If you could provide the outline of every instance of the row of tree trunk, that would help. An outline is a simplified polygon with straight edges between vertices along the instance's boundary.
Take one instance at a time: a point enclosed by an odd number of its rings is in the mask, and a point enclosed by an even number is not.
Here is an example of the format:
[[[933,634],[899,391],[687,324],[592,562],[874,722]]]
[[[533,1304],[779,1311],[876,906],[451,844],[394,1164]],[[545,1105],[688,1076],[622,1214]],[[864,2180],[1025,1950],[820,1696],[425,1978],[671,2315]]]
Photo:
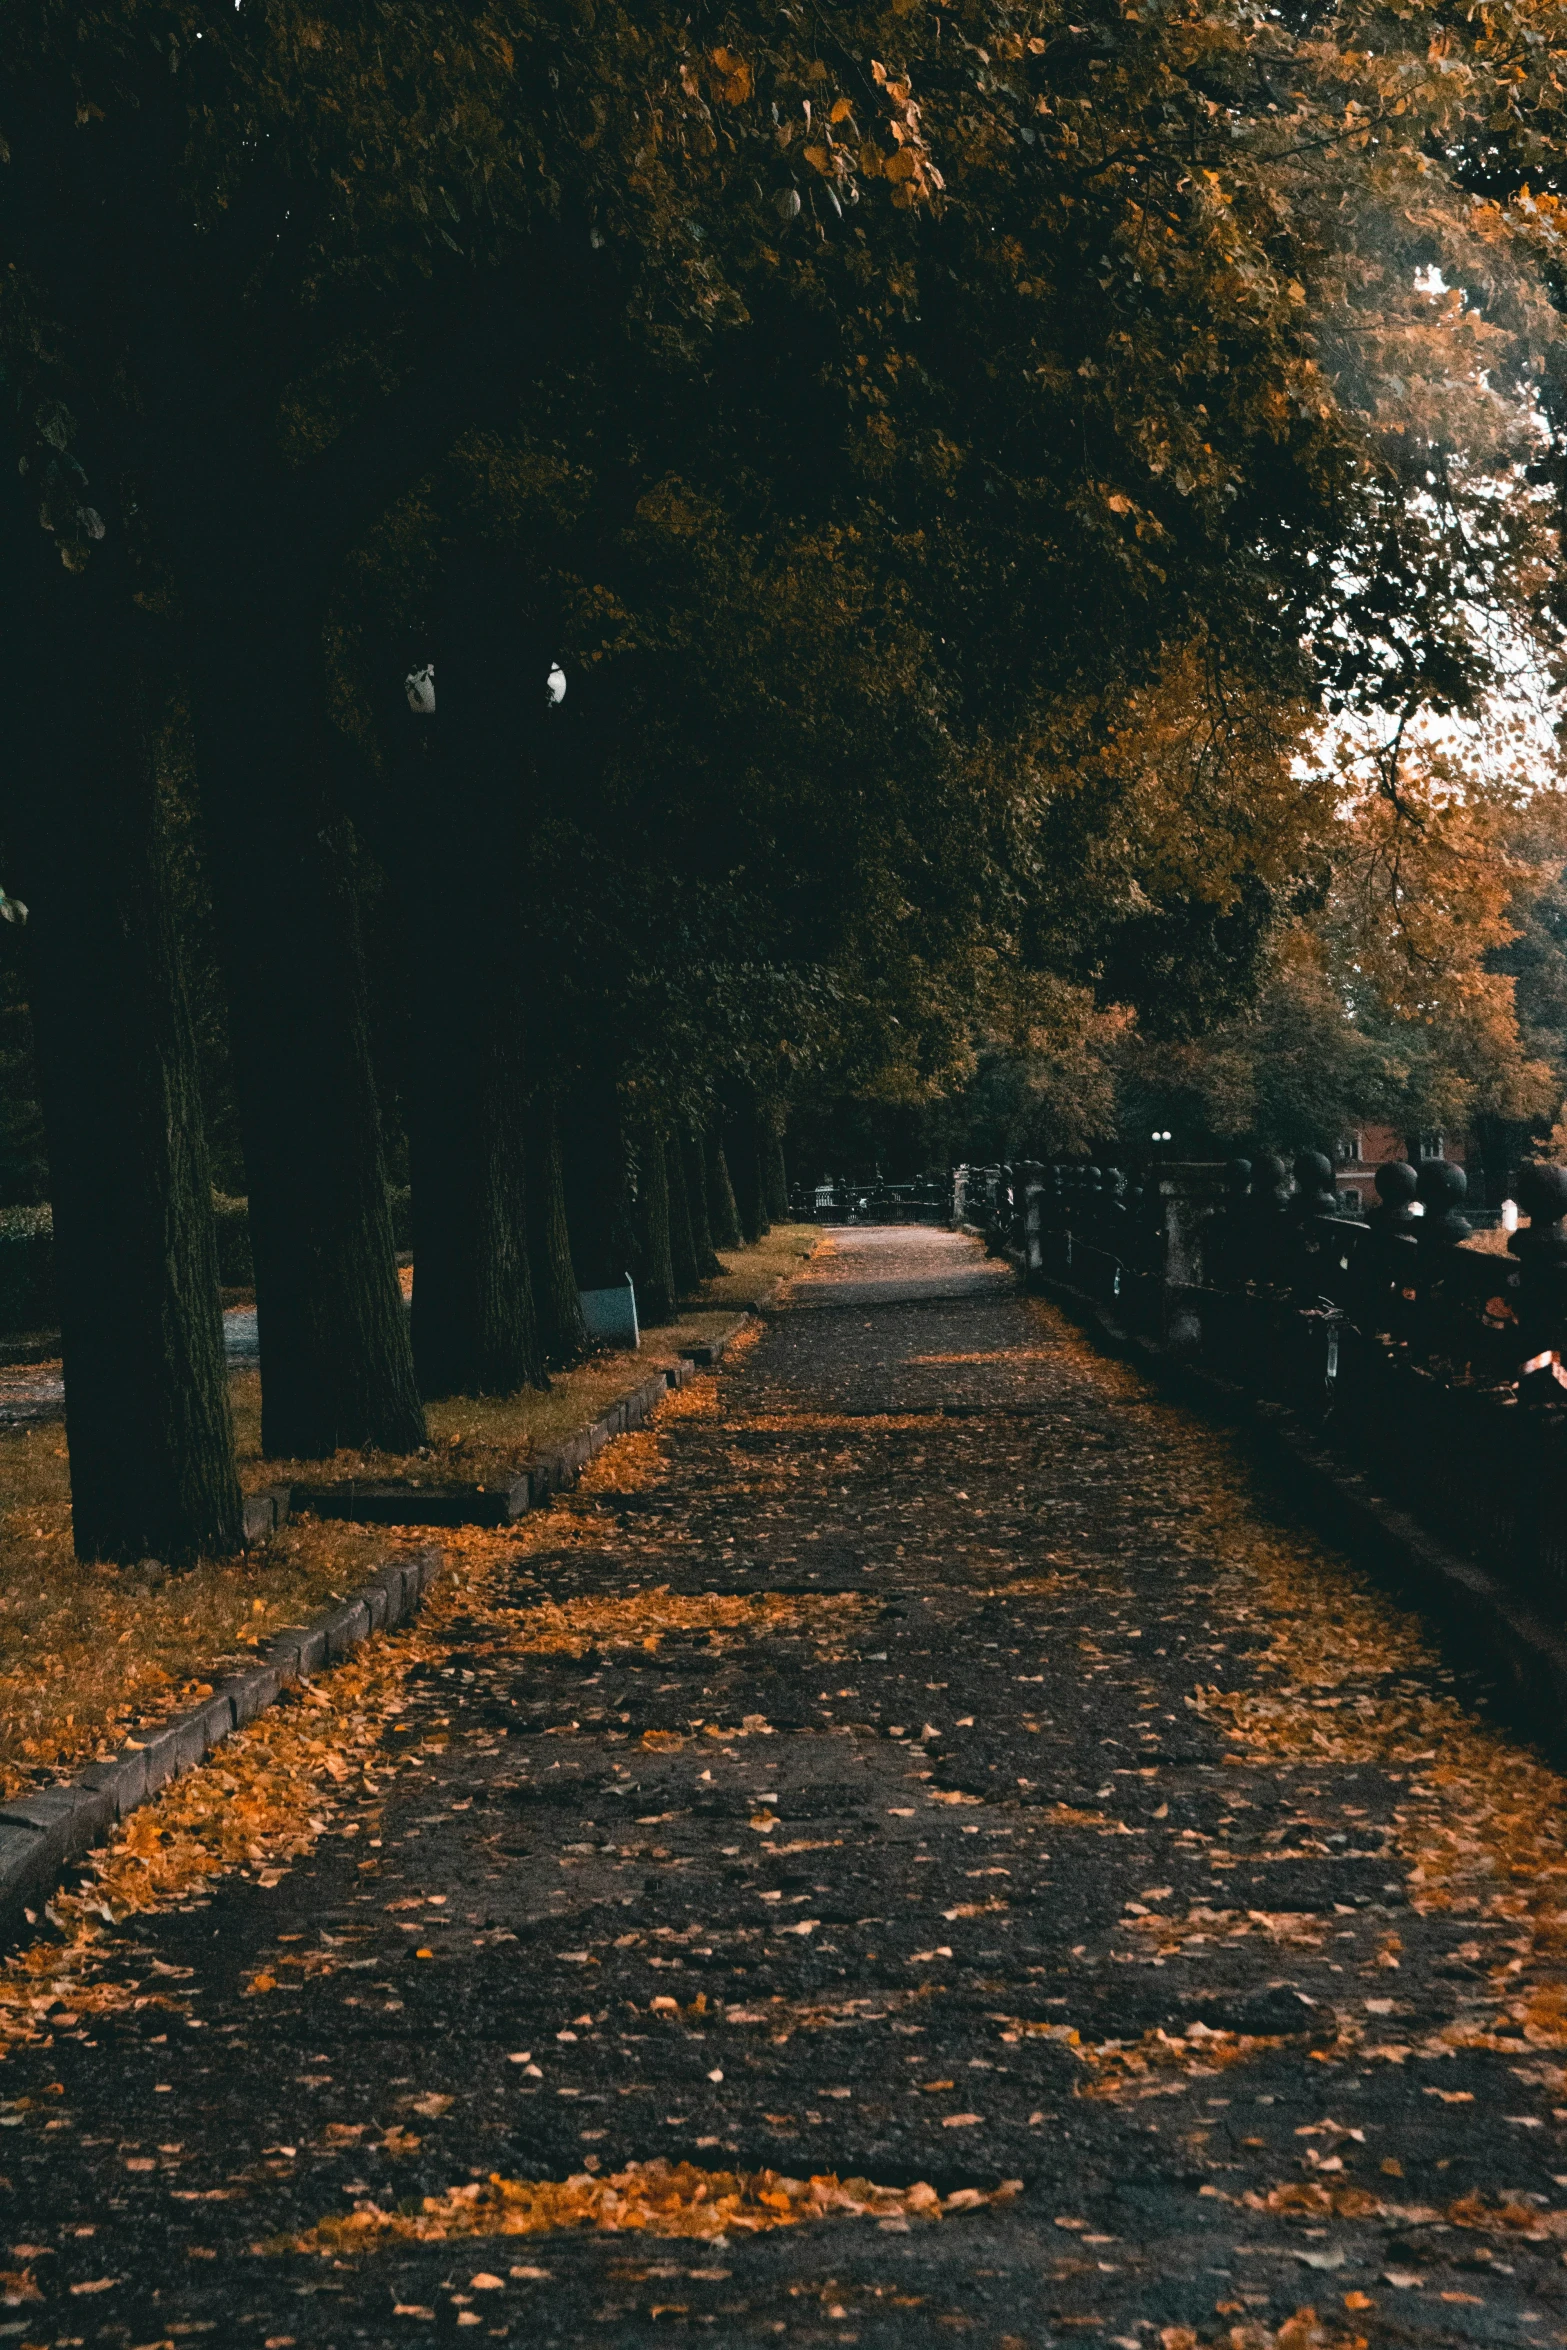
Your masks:
[[[85,576],[69,577],[12,491],[0,519],[23,593],[12,651],[14,773],[27,780],[2,810],[12,886],[29,902],[31,982],[52,1183],[76,1545],[83,1557],[180,1562],[237,1548],[241,1527],[196,1042],[176,881],[170,743],[195,773],[222,960],[247,1175],[260,1330],[264,1452],[275,1458],[320,1458],[346,1446],[408,1453],[425,1441],[424,1401],[451,1393],[509,1394],[586,1353],[580,1290],[634,1277],[642,1320],[657,1324],[718,1265],[716,1250],[759,1237],[783,1207],[777,1134],[750,1096],[710,1130],[628,1121],[611,1073],[550,1096],[529,1083],[528,1038],[537,995],[499,917],[474,914],[484,857],[456,834],[441,856],[383,856],[406,901],[417,1000],[409,1129],[416,1277],[411,1317],[400,1294],[371,1047],[371,1005],[359,919],[361,851],[330,765],[332,734],[317,694],[293,691],[285,661],[246,658],[219,632],[176,662],[119,549],[99,548]],[[320,670],[307,633],[294,649],[294,678]],[[459,738],[450,756],[482,764],[484,745]]]

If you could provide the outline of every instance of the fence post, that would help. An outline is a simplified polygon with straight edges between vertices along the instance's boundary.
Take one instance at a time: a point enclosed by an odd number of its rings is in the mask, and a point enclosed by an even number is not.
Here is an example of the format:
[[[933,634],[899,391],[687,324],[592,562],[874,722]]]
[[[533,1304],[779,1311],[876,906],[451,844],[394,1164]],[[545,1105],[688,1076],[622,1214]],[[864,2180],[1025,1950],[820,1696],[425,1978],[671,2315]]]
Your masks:
[[[1418,1185],[1416,1170],[1406,1162],[1388,1162],[1379,1167],[1374,1180],[1378,1199],[1368,1212],[1368,1235],[1353,1264],[1351,1290],[1353,1316],[1364,1334],[1401,1335],[1408,1324],[1416,1286],[1417,1240],[1421,1222],[1413,1207]]]
[[[1041,1162],[1021,1162],[1016,1170],[1021,1204],[1021,1271],[1025,1285],[1034,1282],[1043,1271],[1043,1249],[1042,1224],[1045,1196],[1044,1183],[1045,1169]]]
[[[1417,1228],[1417,1245],[1421,1258],[1436,1262],[1441,1252],[1454,1248],[1472,1236],[1473,1228],[1461,1212],[1467,1191],[1467,1179],[1463,1168],[1442,1159],[1421,1167],[1417,1179],[1417,1194],[1426,1211]]]
[[[1172,1351],[1194,1354],[1201,1348],[1203,1334],[1199,1300],[1204,1283],[1204,1238],[1222,1189],[1223,1171],[1217,1165],[1190,1163],[1163,1164],[1158,1173],[1158,1192],[1163,1211],[1162,1294],[1162,1335]]]
[[[1247,1219],[1251,1278],[1262,1285],[1274,1286],[1287,1276],[1288,1219],[1292,1194],[1285,1162],[1273,1153],[1261,1153],[1252,1163]]]
[[[1560,1352],[1567,1311],[1567,1236],[1562,1219],[1567,1216],[1567,1168],[1526,1162],[1520,1169],[1516,1189],[1518,1204],[1529,1215],[1529,1225],[1511,1235],[1508,1245],[1520,1268],[1519,1338],[1520,1342],[1519,1401],[1534,1407],[1558,1400],[1563,1379]]]
[[[1210,1277],[1222,1286],[1238,1289],[1247,1277],[1249,1198],[1253,1166],[1247,1158],[1234,1158],[1225,1164],[1223,1203],[1215,1215],[1208,1239],[1208,1269]]]

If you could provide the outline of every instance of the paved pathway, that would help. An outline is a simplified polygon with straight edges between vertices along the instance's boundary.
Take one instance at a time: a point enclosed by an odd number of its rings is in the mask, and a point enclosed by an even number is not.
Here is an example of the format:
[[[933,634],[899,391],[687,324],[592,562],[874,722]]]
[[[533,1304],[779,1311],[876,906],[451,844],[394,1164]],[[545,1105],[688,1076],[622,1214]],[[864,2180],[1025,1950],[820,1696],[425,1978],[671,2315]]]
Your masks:
[[[64,1384],[60,1363],[56,1361],[0,1366],[0,1429],[57,1422],[64,1417]],[[223,1322],[226,1355],[230,1370],[253,1369],[259,1365],[259,1337],[255,1307],[235,1307],[225,1310]]]
[[[14,2301],[0,2328],[28,2345],[349,2345],[454,2335],[542,2344],[724,2343],[1265,2345],[1567,2342],[1567,1908],[1560,1779],[1472,1711],[1413,1627],[1331,1554],[1265,1513],[1235,1455],[945,1234],[847,1231],[749,1353],[602,1457],[578,1493],[513,1533],[467,1539],[426,1624],[244,1740],[148,1815],[102,1882],[111,1907],[154,1871],[163,1897],[96,1943],[33,1954],[31,2020],[0,2071],[0,2157]],[[707,2240],[578,2231],[514,2237],[454,2234],[519,2181],[602,2181],[660,2159],[707,2173],[739,2168],[933,2186],[948,2203]],[[190,1857],[221,1833],[240,1868],[203,1885]]]

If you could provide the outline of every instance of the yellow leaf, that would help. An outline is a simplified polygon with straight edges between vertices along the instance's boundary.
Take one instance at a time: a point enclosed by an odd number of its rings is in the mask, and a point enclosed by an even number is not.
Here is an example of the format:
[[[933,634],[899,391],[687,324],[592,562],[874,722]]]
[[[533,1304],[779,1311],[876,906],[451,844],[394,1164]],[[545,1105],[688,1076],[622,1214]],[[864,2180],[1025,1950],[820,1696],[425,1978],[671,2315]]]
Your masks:
[[[727,48],[721,47],[711,52],[713,62],[723,78],[719,93],[728,104],[741,104],[752,95],[753,86],[752,70],[749,63]]]
[[[852,112],[851,102],[847,98],[841,97],[831,107],[830,120],[833,124],[837,124],[849,118]]]

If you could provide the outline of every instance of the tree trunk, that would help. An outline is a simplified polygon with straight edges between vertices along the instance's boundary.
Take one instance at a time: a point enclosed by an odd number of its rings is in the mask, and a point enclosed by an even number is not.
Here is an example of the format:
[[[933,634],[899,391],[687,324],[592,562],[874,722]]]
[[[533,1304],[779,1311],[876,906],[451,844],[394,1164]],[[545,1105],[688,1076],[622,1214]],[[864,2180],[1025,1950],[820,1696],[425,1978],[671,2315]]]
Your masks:
[[[676,1298],[691,1295],[700,1278],[687,1189],[684,1162],[677,1135],[671,1133],[666,1139],[664,1148],[669,1204],[670,1250]]]
[[[707,1191],[711,1232],[716,1249],[736,1249],[744,1244],[737,1204],[721,1132],[716,1126],[707,1137]]]
[[[522,1049],[523,1010],[519,988],[500,984],[450,927],[437,926],[421,977],[416,1012],[416,1083],[410,1134],[415,1266],[413,1336],[420,1391],[425,1397],[460,1393],[506,1395],[545,1378],[529,1263],[525,1156],[527,1111]]]
[[[761,1137],[764,1211],[770,1223],[783,1223],[789,1220],[788,1182],[781,1124],[776,1122],[782,1113],[776,1113],[761,1120]]]
[[[684,1170],[695,1261],[699,1281],[724,1271],[714,1249],[708,1202],[708,1175],[701,1138],[688,1129],[680,1129],[678,1144]]]
[[[769,1229],[763,1196],[762,1132],[754,1102],[748,1098],[725,1128],[724,1145],[741,1235],[747,1244],[755,1244]]]
[[[613,1083],[597,1077],[584,1077],[560,1106],[561,1136],[567,1214],[573,1262],[579,1286],[585,1290],[614,1286],[633,1272],[636,1241],[624,1142]]]
[[[281,649],[220,633],[196,672],[197,748],[214,857],[220,927],[229,968],[234,1059],[246,1159],[261,1348],[263,1450],[275,1457],[324,1457],[343,1446],[411,1452],[426,1434],[398,1277],[372,1063],[369,1006],[357,904],[356,852],[350,827],[326,807],[322,771],[329,749],[309,681],[321,658],[314,642]]]
[[[571,1253],[559,1119],[556,1104],[548,1098],[535,1104],[530,1123],[528,1206],[530,1258],[541,1348],[550,1368],[565,1368],[583,1359],[590,1350]]]
[[[55,1275],[62,1332],[76,1555],[127,1562],[149,1554],[176,1565],[239,1548],[242,1523],[219,1302],[216,1241],[194,1036],[174,913],[165,804],[158,777],[158,736],[168,713],[121,567],[108,554],[73,581],[44,542],[48,571],[27,611],[42,640],[11,652],[27,680],[15,824],[24,866],[11,885],[29,902],[33,1004],[51,1173]]]
[[[669,1184],[664,1139],[657,1126],[647,1122],[638,1133],[636,1213],[637,1255],[634,1271],[639,1321],[648,1327],[668,1323],[676,1318],[676,1286],[671,1253]]]
[[[434,708],[417,716],[394,689],[386,715],[389,754],[405,817],[383,835],[423,957],[417,1004],[419,1091],[413,1164],[415,1247],[414,1341],[422,1393],[507,1393],[547,1377],[533,1273],[540,1252],[528,1215],[526,1143],[536,1121],[524,1093],[528,998],[514,908],[494,879],[518,868],[527,853],[527,743],[547,708],[547,657],[523,617],[524,588],[515,563],[472,543],[453,553],[433,614]],[[557,1284],[548,1351],[572,1358],[584,1340],[573,1284]],[[549,1216],[545,1215],[542,1271],[549,1275]]]

